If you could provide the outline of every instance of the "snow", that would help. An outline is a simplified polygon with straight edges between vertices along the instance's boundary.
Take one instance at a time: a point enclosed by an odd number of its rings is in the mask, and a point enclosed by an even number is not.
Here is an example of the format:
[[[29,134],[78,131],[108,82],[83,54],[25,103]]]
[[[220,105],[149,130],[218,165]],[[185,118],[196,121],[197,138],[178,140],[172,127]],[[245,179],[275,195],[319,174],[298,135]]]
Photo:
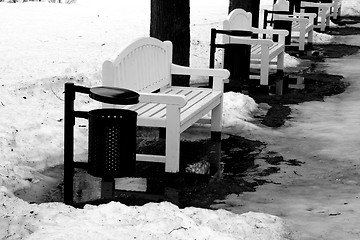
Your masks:
[[[284,222],[280,218],[266,214],[251,212],[239,215],[222,210],[215,211],[193,208],[178,209],[175,205],[169,203],[149,204],[139,207],[129,207],[119,203],[111,203],[97,207],[87,206],[83,209],[76,209],[61,203],[30,204],[14,196],[13,192],[40,180],[39,171],[63,163],[63,88],[66,81],[90,87],[101,85],[100,73],[102,62],[117,53],[125,46],[137,37],[148,36],[150,20],[150,1],[86,0],[78,0],[76,4],[52,4],[37,2],[11,4],[0,2],[0,53],[0,160],[0,238],[5,239],[118,239],[120,235],[124,239],[217,239],[287,239],[289,232]],[[206,67],[208,62],[209,28],[219,27],[227,12],[228,0],[208,1],[191,1],[191,65],[195,67]],[[257,105],[250,97],[237,93],[227,93],[224,98],[224,128],[235,125],[251,126],[251,113],[257,109]],[[75,127],[75,157],[81,158],[87,151],[87,130],[80,120]],[[358,15],[360,7],[357,0],[343,0],[342,14]],[[87,110],[99,107],[99,103],[91,101],[84,96],[78,96],[76,103],[76,109]],[[299,60],[286,55],[286,67],[299,65]],[[318,35],[317,41],[325,41],[329,36]],[[271,0],[262,1],[263,8]],[[193,83],[203,79],[192,79]]]
[[[1,215],[1,236],[8,236],[8,239],[98,239],[139,239],[228,239],[282,239],[284,230],[284,222],[277,217],[264,214],[251,212],[240,215],[234,214],[224,210],[215,211],[197,208],[190,208],[180,209],[176,206],[168,202],[156,203],[150,203],[140,207],[136,206],[130,207],[120,203],[114,202],[96,207],[88,205],[83,209],[78,209],[59,203],[31,204],[15,198],[9,199],[1,198],[6,201],[4,208],[8,211]]]

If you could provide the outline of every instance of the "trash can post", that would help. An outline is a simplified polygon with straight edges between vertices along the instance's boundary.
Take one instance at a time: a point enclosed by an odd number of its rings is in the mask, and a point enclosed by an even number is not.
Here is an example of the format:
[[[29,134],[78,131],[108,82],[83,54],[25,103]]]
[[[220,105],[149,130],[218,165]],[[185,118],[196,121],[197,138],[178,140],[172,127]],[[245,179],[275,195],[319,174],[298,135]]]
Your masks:
[[[74,172],[73,155],[74,146],[73,145],[74,131],[73,127],[75,122],[74,109],[74,102],[75,98],[74,83],[65,83],[65,98],[64,121],[64,203],[69,205],[73,205],[73,176]]]
[[[216,45],[215,47],[216,35],[216,29],[212,28],[211,31],[210,48],[210,59],[209,68],[212,69],[214,68],[215,57]],[[213,78],[211,75],[209,78],[209,87],[212,87],[213,83]]]

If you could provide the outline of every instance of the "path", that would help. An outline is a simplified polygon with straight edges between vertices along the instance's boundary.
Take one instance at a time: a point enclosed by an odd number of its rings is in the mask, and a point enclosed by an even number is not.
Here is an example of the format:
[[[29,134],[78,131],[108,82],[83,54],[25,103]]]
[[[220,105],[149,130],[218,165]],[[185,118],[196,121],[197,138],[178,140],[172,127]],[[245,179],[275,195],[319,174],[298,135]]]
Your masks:
[[[287,159],[295,159],[303,163],[297,167],[281,163],[279,172],[262,178],[270,183],[258,187],[255,192],[248,192],[238,195],[229,195],[226,200],[220,200],[212,207],[219,208],[224,208],[237,213],[252,211],[269,213],[286,219],[293,227],[295,239],[308,240],[322,239],[331,240],[345,239],[350,240],[360,239],[360,152],[359,148],[360,142],[359,126],[360,122],[359,99],[360,85],[358,81],[360,74],[360,54],[337,59],[329,59],[317,66],[330,73],[343,75],[346,81],[351,84],[343,94],[327,98],[322,102],[309,102],[292,107],[292,117],[282,128],[254,130],[247,132],[242,131],[241,136],[251,139],[256,139],[266,142],[267,146],[255,162],[259,167],[253,171],[249,171],[249,178],[256,175],[256,172],[270,166],[262,157],[276,153]],[[357,43],[348,39],[345,42]]]

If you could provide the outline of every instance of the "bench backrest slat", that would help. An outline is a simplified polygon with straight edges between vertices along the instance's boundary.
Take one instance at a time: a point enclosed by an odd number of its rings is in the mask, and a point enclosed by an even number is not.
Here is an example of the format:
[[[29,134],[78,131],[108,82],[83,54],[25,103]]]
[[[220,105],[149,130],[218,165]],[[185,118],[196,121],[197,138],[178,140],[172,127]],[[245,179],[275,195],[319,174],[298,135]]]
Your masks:
[[[172,62],[172,43],[168,41],[163,42],[154,38],[140,38],[128,46],[112,61],[105,61],[103,65],[103,82],[104,86],[111,86],[129,89],[134,91],[151,92],[171,84],[171,74],[170,69]]]

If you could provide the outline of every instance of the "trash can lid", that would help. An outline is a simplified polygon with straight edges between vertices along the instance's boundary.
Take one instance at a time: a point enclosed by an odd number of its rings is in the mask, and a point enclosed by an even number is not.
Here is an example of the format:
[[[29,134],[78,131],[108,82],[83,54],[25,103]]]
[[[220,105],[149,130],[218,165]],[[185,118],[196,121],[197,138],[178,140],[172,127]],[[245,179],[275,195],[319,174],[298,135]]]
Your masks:
[[[137,92],[130,90],[121,88],[111,87],[107,87],[101,86],[103,87],[94,87],[90,89],[90,95],[89,93],[90,98],[104,103],[126,105],[135,104],[139,102],[139,95]]]

